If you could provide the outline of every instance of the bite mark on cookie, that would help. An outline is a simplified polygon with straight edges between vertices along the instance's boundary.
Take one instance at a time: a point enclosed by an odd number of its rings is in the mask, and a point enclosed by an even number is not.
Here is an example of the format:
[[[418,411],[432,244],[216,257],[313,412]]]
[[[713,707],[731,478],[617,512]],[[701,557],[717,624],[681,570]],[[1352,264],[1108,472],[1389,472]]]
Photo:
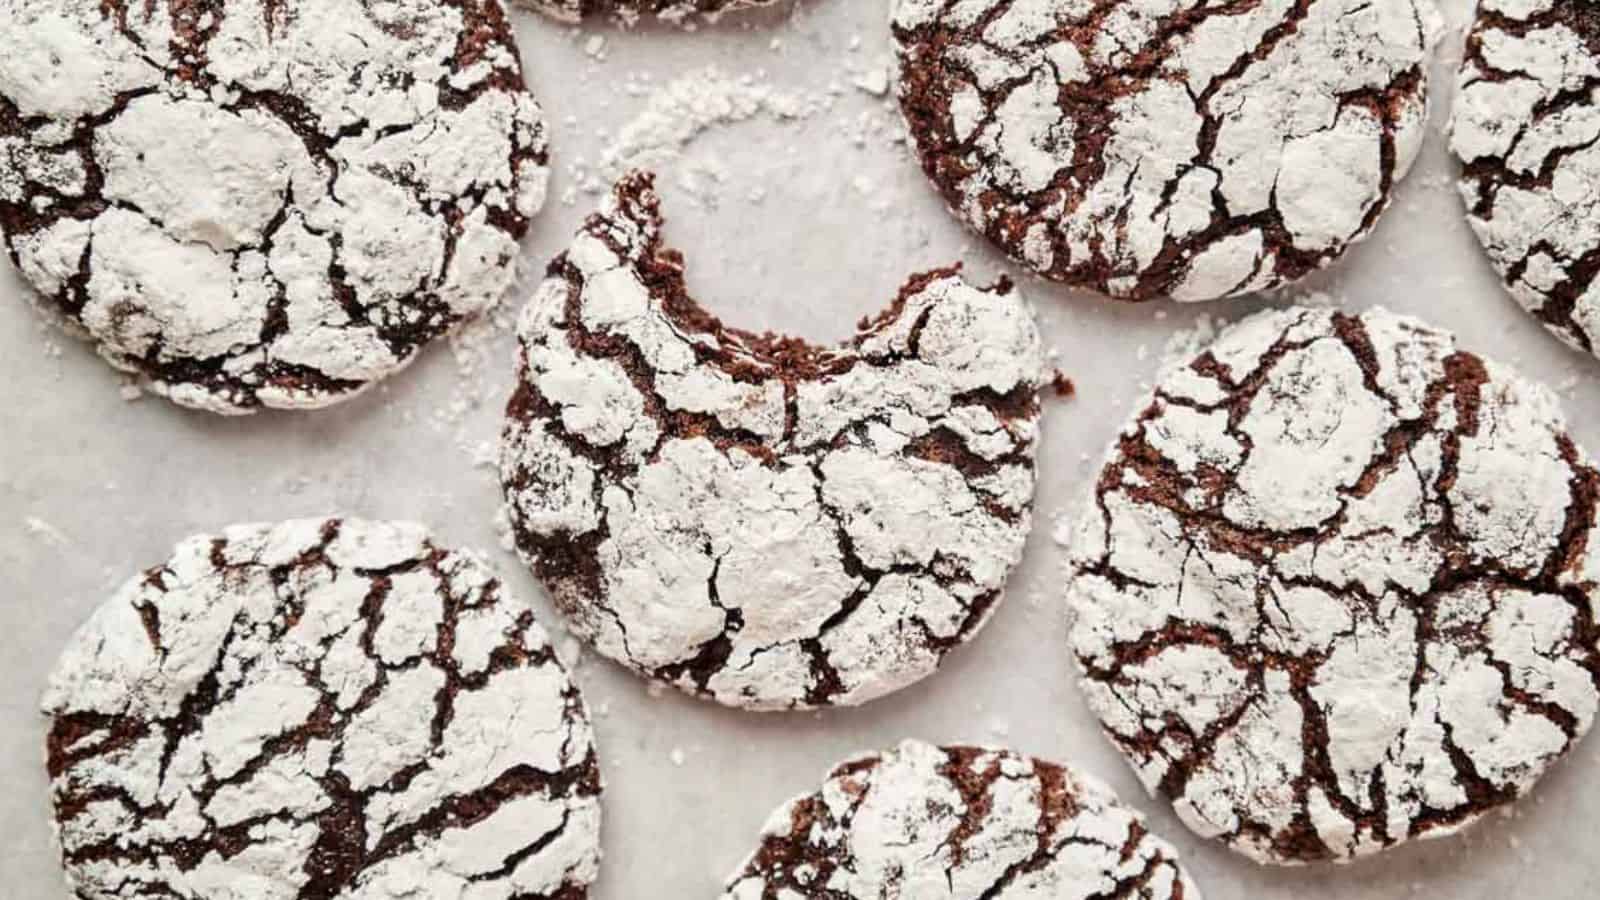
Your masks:
[[[589,220],[522,313],[518,387],[508,406],[500,470],[518,548],[581,635],[604,654],[647,676],[729,704],[764,709],[862,703],[922,678],[986,622],[1019,555],[1029,526],[1044,362],[1031,311],[1008,285],[978,290],[950,270],[913,277],[886,313],[865,321],[854,341],[834,349],[726,328],[686,294],[681,257],[662,246],[659,203],[647,174],[625,177],[603,209]]]

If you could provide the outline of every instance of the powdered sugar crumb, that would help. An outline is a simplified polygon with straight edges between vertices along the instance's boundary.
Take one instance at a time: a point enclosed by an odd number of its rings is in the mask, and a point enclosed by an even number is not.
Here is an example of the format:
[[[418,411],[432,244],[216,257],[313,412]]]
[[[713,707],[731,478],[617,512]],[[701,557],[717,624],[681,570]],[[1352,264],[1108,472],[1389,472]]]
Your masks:
[[[826,96],[780,89],[756,75],[728,75],[714,65],[688,73],[652,91],[644,111],[622,128],[603,152],[595,174],[606,184],[635,169],[660,169],[679,158],[688,143],[711,127],[766,117],[783,122],[808,118],[830,107],[832,100]]]

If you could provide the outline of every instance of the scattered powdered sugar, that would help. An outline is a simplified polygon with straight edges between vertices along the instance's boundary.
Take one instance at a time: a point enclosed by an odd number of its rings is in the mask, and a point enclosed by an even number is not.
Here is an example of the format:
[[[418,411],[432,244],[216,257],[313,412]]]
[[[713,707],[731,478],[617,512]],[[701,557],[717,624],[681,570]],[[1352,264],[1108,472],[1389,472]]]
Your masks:
[[[1162,369],[1185,366],[1205,348],[1214,342],[1218,328],[1217,319],[1209,314],[1202,314],[1195,319],[1191,327],[1173,332],[1167,340],[1162,352]]]
[[[130,581],[80,629],[61,656],[43,703],[52,720],[47,758],[69,886],[81,897],[442,898],[584,897],[598,869],[601,788],[588,715],[529,609],[504,591],[479,557],[438,547],[415,525],[342,520],[311,520],[237,527],[182,542],[169,561]]]
[[[890,89],[891,67],[887,62],[881,62],[870,66],[852,78],[852,84],[860,90],[875,96],[886,96]]]
[[[1052,525],[1051,539],[1057,546],[1065,548],[1070,546],[1072,536],[1076,527],[1075,514],[1063,512],[1058,514],[1053,520]]]
[[[60,529],[44,519],[34,516],[28,516],[23,519],[23,530],[30,536],[49,546],[59,549],[69,546],[71,541]]]
[[[1563,341],[1579,350],[1600,354],[1600,264],[1600,73],[1600,20],[1587,0],[1483,0],[1460,71],[1452,128],[1452,148],[1465,166],[1460,186],[1471,224],[1512,295]]]
[[[818,792],[797,798],[774,811],[763,831],[762,843],[727,885],[723,900],[819,897],[860,900],[900,897],[921,900],[967,900],[979,897],[1029,897],[1054,898],[1137,897],[1147,900],[1201,900],[1199,890],[1179,865],[1176,850],[1150,832],[1140,816],[1121,804],[1106,785],[1072,770],[1003,750],[968,747],[942,748],[908,740],[894,750],[847,761],[835,769]]]
[[[635,25],[646,15],[691,27],[696,17],[715,22],[723,14],[771,5],[778,0],[512,0],[518,5],[541,12],[563,22],[576,23],[588,17],[608,15],[627,26]]]
[[[437,432],[449,432],[455,446],[475,468],[494,469],[497,463],[498,449],[493,439],[484,436],[482,411],[492,402],[498,403],[504,396],[505,385],[498,370],[504,355],[510,351],[510,336],[514,330],[514,313],[504,306],[498,306],[455,330],[449,337],[447,345],[454,365],[456,378],[447,397],[426,412],[426,423]]]
[[[829,105],[828,97],[780,89],[752,75],[730,76],[713,66],[693,71],[657,88],[649,97],[644,110],[620,130],[615,140],[602,151],[598,176],[610,184],[632,170],[656,170],[676,160],[693,138],[714,127],[765,117],[783,121],[803,119],[814,115]]]
[[[1231,327],[1186,366],[1172,368],[1114,446],[1073,539],[1072,642],[1089,704],[1150,789],[1170,799],[1187,825],[1263,862],[1345,861],[1415,838],[1449,834],[1524,792],[1588,731],[1596,709],[1600,659],[1592,600],[1600,568],[1600,535],[1595,534],[1600,475],[1571,442],[1554,395],[1500,365],[1459,350],[1450,335],[1378,309],[1355,316],[1328,309],[1299,308],[1258,314]]]
[[[627,176],[599,213],[590,218],[523,312],[519,386],[509,405],[501,472],[518,546],[579,633],[604,654],[649,677],[728,704],[767,709],[862,703],[922,679],[987,621],[1022,550],[1031,514],[1044,352],[1030,310],[1009,288],[978,290],[950,271],[912,278],[890,310],[867,323],[853,343],[830,349],[723,328],[687,296],[681,264],[660,242],[662,223],[649,175]]]
[[[201,7],[169,0],[117,5],[91,0],[0,0],[0,30],[9,42],[0,59],[0,226],[26,280],[115,366],[138,374],[175,402],[223,413],[326,406],[403,367],[423,344],[495,303],[512,281],[518,240],[544,202],[547,180],[545,134],[539,106],[525,90],[510,27],[480,0],[400,0],[378,5],[352,0],[290,4],[253,0]]]

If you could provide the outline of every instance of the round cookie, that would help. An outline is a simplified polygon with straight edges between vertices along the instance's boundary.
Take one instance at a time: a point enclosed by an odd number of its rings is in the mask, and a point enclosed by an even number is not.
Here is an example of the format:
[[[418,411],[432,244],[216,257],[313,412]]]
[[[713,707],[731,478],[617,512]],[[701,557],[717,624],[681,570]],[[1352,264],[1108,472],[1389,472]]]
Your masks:
[[[39,294],[39,307],[97,345],[104,358],[180,404],[223,413],[326,406],[403,367],[421,346],[496,302],[513,280],[517,241],[544,202],[548,174],[545,131],[539,106],[526,91],[510,26],[498,0],[197,0],[0,0],[0,31],[7,39],[0,61],[0,225],[12,260]]]
[[[588,714],[528,607],[509,595],[479,556],[440,548],[416,525],[331,519],[242,526],[182,541],[169,561],[131,580],[76,633],[58,663],[43,704],[52,719],[46,756],[68,886],[82,900],[161,896],[181,900],[236,898],[584,898],[598,870],[601,785]]]
[[[1326,266],[1370,231],[1420,150],[1426,123],[1426,65],[1441,22],[1431,0],[1274,0],[1238,5],[1179,1],[896,0],[893,23],[901,63],[898,94],[923,167],[957,216],[1010,256],[1048,278],[1133,301],[1165,296],[1193,302],[1275,288]]]
[[[1457,348],[1452,336],[1380,309],[1354,315],[1317,308],[1260,313],[1231,328],[1191,363],[1171,368],[1114,446],[1075,534],[1068,599],[1074,620],[1070,637],[1088,703],[1150,790],[1169,799],[1190,828],[1265,863],[1349,860],[1416,838],[1446,836],[1523,793],[1588,731],[1596,712],[1600,659],[1593,605],[1600,554],[1595,515],[1600,476],[1568,435],[1555,396],[1504,367]]]
[[[1564,341],[1579,350],[1600,354],[1600,217],[1600,25],[1594,4],[1580,0],[1483,0],[1468,39],[1460,73],[1452,127],[1452,147],[1464,166],[1460,187],[1473,228],[1513,297]]]
[[[1043,357],[1030,309],[1008,286],[975,289],[950,270],[913,277],[887,311],[863,324],[853,342],[832,349],[726,328],[687,295],[681,257],[661,245],[662,222],[651,176],[634,172],[584,226],[521,315],[518,381],[503,433],[501,475],[516,544],[581,638],[638,673],[733,706],[773,709],[859,704],[930,675],[948,651],[975,635],[997,605],[1006,576],[1019,559],[1031,517]]]
[[[728,884],[723,900],[780,900],[803,897],[856,900],[902,897],[923,900],[1090,900],[1113,897],[1146,900],[1199,900],[1201,895],[1179,864],[1175,849],[1148,831],[1141,815],[1120,804],[1107,786],[1064,767],[1003,750],[968,747],[941,748],[908,740],[894,750],[849,761],[834,769],[819,792],[795,799],[776,811],[764,827],[761,845]]]
[[[725,13],[771,5],[778,0],[514,0],[519,4],[565,22],[575,23],[589,17],[608,15],[630,23],[648,15],[671,21],[681,21],[697,15],[714,18]]]

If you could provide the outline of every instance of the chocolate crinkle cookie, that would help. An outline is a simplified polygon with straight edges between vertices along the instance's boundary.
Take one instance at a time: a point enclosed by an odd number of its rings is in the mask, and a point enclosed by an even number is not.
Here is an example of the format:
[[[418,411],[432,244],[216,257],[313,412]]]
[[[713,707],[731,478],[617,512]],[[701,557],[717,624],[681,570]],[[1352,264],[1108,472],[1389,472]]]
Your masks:
[[[1593,603],[1600,550],[1595,518],[1600,476],[1567,433],[1555,396],[1508,369],[1458,348],[1452,336],[1379,309],[1356,315],[1317,308],[1260,313],[1230,329],[1196,360],[1170,369],[1111,451],[1074,538],[1071,642],[1089,704],[1149,789],[1169,799],[1190,827],[1264,863],[1352,860],[1413,839],[1450,834],[1524,793],[1587,733],[1596,711],[1600,655]]]
[[[478,556],[441,548],[415,525],[332,519],[240,526],[182,542],[169,561],[130,581],[79,630],[58,662],[43,703],[51,722],[46,759],[69,888],[82,900],[132,900],[136,898],[294,900],[437,898],[582,900],[597,873],[601,785],[587,712],[528,607],[509,596]]]
[[[645,16],[652,16],[663,20],[681,22],[696,16],[714,19],[725,13],[772,5],[779,0],[514,0],[514,2],[562,21],[574,23],[590,17],[608,16],[627,24],[635,23]]]
[[[1030,523],[1043,362],[1040,338],[1028,307],[1007,285],[979,290],[950,270],[913,277],[887,311],[864,323],[853,341],[832,349],[726,328],[687,295],[681,257],[661,246],[661,219],[650,175],[635,173],[622,180],[602,210],[590,218],[521,314],[518,380],[503,434],[501,474],[517,547],[550,591],[578,636],[639,673],[730,705],[774,709],[862,703],[930,675],[948,651],[972,637],[995,610],[1006,576],[1019,558]]]
[[[326,406],[403,367],[421,346],[497,301],[513,279],[517,242],[544,201],[548,176],[545,132],[539,106],[525,88],[509,22],[495,0],[0,0],[0,226],[12,259],[38,292],[41,309],[95,343],[104,358],[180,404],[223,413]]]
[[[1461,189],[1472,224],[1492,263],[1517,301],[1571,347],[1600,354],[1600,210],[1600,6],[1586,0],[1483,0],[1468,39],[1460,73],[1453,122],[1452,146],[1463,164]]]
[[[1003,750],[968,747],[942,748],[908,740],[894,750],[848,761],[834,769],[819,792],[795,799],[776,811],[764,829],[761,843],[727,887],[722,900],[882,900],[889,897],[922,900],[1105,900],[1200,900],[1201,894],[1180,866],[1175,849],[1148,831],[1141,816],[1121,804],[1106,786],[1068,768]]]
[[[899,47],[901,104],[924,169],[958,216],[1009,255],[1048,278],[1130,300],[1167,296],[1186,301],[1207,300],[1284,285],[1328,264],[1370,231],[1419,152],[1425,128],[1427,64],[1441,21],[1431,0],[1264,0],[1248,3],[1196,3],[1191,0],[1061,0],[895,0],[893,31]]]

